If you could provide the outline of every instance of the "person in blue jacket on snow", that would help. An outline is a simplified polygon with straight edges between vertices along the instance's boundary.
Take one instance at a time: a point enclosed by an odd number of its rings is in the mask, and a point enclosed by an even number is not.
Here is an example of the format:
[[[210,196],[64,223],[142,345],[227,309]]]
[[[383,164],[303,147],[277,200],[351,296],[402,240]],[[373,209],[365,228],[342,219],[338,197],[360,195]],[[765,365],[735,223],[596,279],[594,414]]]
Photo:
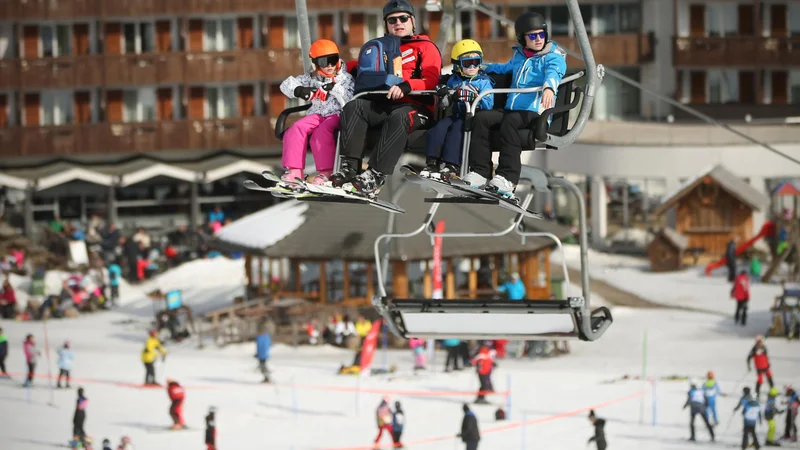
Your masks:
[[[494,81],[481,70],[483,52],[479,43],[471,39],[465,39],[456,43],[451,51],[451,61],[453,65],[453,72],[444,86],[438,86],[437,93],[440,99],[440,108],[447,109],[452,105],[451,115],[440,120],[426,133],[426,167],[418,174],[422,177],[437,179],[449,183],[451,175],[459,176],[462,159],[462,151],[466,110],[466,103],[472,104],[478,96],[494,86]],[[494,105],[493,94],[488,94],[478,102],[477,109],[490,111]]]
[[[70,371],[72,370],[74,355],[70,347],[69,341],[65,341],[63,347],[57,351],[58,357],[59,374],[57,380],[57,388],[62,388],[61,382],[63,376],[66,380],[66,388],[70,388]]]
[[[694,424],[695,416],[700,415],[708,430],[713,443],[715,440],[715,435],[712,427],[709,422],[706,414],[707,402],[704,392],[698,388],[696,382],[692,380],[688,394],[687,400],[683,408],[690,407],[690,433],[691,431],[690,441],[696,441],[695,428]]]
[[[719,423],[716,406],[716,397],[722,395],[718,382],[715,379],[713,371],[709,371],[707,375],[707,381],[704,383],[703,388],[704,393],[707,403],[707,416],[710,423],[713,416],[713,425],[717,425]]]
[[[515,33],[519,44],[513,47],[514,54],[507,63],[487,64],[485,70],[487,74],[513,74],[511,88],[523,88],[542,87],[541,91],[530,93],[513,93],[508,95],[504,111],[489,110],[476,113],[470,144],[469,165],[470,171],[464,180],[474,186],[497,192],[512,199],[516,199],[513,193],[520,177],[522,148],[530,146],[521,140],[518,130],[533,129],[542,111],[554,107],[558,87],[566,71],[566,54],[555,41],[549,40],[547,23],[543,15],[533,12],[525,12],[515,22]],[[492,150],[490,132],[498,126],[502,145],[498,150],[500,154],[497,169],[492,178]]]
[[[524,283],[522,282],[518,273],[515,272],[511,274],[511,279],[498,287],[498,292],[505,292],[509,300],[521,300],[525,298],[526,293],[526,289]]]
[[[750,397],[748,397],[744,406],[743,415],[744,423],[741,448],[744,450],[748,448],[749,444],[749,437],[752,437],[753,441],[753,445],[756,449],[760,448],[756,432],[756,427],[757,423],[763,423],[763,417],[760,405],[758,401]]]
[[[268,331],[265,328],[256,338],[256,344],[257,348],[256,355],[259,361],[259,367],[264,377],[263,383],[269,383],[270,381],[269,375],[270,373],[266,365],[269,358],[271,345],[271,337]]]

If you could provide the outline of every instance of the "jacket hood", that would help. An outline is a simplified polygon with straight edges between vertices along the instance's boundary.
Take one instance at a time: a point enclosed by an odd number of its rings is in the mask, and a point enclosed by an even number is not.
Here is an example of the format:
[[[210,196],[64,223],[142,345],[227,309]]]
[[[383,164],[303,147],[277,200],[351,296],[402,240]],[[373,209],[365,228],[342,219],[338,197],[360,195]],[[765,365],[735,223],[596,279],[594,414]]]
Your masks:
[[[541,56],[545,55],[554,51],[558,48],[558,44],[555,41],[551,40],[546,43],[544,47],[541,51],[537,52],[535,56]],[[515,52],[520,53],[523,57],[526,54],[523,52],[523,48],[520,44],[515,44],[512,48]]]

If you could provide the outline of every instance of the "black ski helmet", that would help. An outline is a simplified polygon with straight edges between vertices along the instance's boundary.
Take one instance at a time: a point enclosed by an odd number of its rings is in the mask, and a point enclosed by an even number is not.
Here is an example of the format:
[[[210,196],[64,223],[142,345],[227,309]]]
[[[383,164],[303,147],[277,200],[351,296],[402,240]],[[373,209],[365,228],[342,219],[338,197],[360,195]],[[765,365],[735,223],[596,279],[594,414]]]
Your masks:
[[[525,35],[529,30],[542,29],[546,32],[545,42],[549,41],[549,32],[546,20],[540,13],[529,11],[524,13],[515,20],[515,33],[518,41],[523,47],[526,44]]]
[[[389,0],[385,5],[383,9],[383,16],[384,20],[390,14],[400,12],[405,12],[409,13],[412,17],[415,16],[414,6],[407,0]]]

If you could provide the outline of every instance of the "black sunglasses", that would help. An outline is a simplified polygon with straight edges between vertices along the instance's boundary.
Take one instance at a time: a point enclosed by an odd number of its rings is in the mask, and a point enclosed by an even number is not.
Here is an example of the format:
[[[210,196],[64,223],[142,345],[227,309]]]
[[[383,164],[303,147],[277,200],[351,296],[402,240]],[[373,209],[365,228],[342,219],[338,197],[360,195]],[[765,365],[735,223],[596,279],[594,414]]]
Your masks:
[[[411,17],[412,16],[406,15],[401,15],[403,16],[398,16],[387,18],[386,21],[389,24],[396,24],[399,20],[402,24],[408,22]]]
[[[340,59],[339,54],[333,54],[331,55],[327,55],[314,58],[313,62],[319,67],[324,68],[324,67],[333,66],[335,67],[338,63]]]

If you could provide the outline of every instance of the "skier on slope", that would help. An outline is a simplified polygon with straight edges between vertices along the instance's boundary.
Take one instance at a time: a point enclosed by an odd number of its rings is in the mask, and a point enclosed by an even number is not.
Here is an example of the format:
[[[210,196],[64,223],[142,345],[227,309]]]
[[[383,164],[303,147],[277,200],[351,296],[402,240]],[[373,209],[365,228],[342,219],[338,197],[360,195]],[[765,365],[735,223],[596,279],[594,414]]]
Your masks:
[[[37,359],[42,354],[36,347],[34,336],[32,334],[28,334],[24,342],[23,347],[24,352],[28,369],[26,381],[23,386],[27,387],[31,386],[34,378]]]
[[[713,425],[717,425],[719,423],[716,406],[716,400],[718,395],[722,395],[718,383],[714,377],[714,373],[710,370],[707,375],[707,381],[704,383],[703,388],[704,393],[707,403],[707,415],[710,423],[713,416]]]
[[[751,389],[748,387],[744,387],[743,390],[743,394],[733,411],[734,412],[738,411],[738,410],[746,405],[748,401],[752,398],[751,393]]]
[[[589,439],[587,443],[595,442],[597,450],[604,450],[607,448],[607,444],[604,432],[605,420],[601,418],[597,418],[593,409],[589,413],[588,417],[591,422],[594,426],[594,435]]]
[[[473,365],[477,366],[477,371],[480,385],[478,395],[475,401],[476,404],[484,404],[489,402],[485,398],[485,394],[494,391],[491,379],[491,374],[495,365],[493,356],[487,343],[482,344],[478,353],[472,361]]]
[[[760,395],[760,388],[763,382],[764,375],[766,375],[770,388],[774,386],[767,350],[764,343],[764,337],[760,335],[756,338],[756,342],[747,357],[747,363],[748,371],[752,371],[751,360],[755,361],[757,373],[756,394],[756,399],[758,399]]]
[[[74,440],[80,442],[83,448],[87,448],[87,436],[84,428],[86,417],[86,408],[88,405],[88,399],[85,397],[83,388],[81,386],[77,391],[78,397],[76,401],[76,406],[73,417],[73,432]]]
[[[461,427],[461,431],[457,436],[464,442],[466,450],[477,450],[480,439],[480,433],[477,418],[466,403],[463,406],[464,415]]]
[[[186,427],[185,426],[182,411],[182,407],[185,396],[184,388],[175,380],[171,378],[167,378],[167,390],[169,398],[171,402],[169,413],[173,421],[173,424],[170,430],[180,430]]]
[[[757,423],[763,423],[763,419],[760,405],[756,399],[749,398],[744,406],[743,414],[744,424],[743,429],[742,444],[741,448],[744,450],[749,447],[749,437],[752,437],[755,448],[759,449],[760,447],[756,433],[756,427]]]
[[[768,398],[764,414],[766,421],[767,419],[768,429],[765,442],[765,446],[781,446],[775,439],[776,429],[776,423],[775,416],[784,412],[778,408],[777,399],[780,393],[779,389],[776,387],[772,387],[768,393]]]
[[[206,421],[205,442],[208,450],[216,450],[216,422],[215,417],[216,407],[211,406],[207,415],[205,419]]]
[[[798,414],[798,410],[800,406],[800,398],[791,385],[785,385],[785,393],[787,408],[786,413],[787,413],[785,425],[784,439],[791,440],[797,443],[798,435],[798,430],[796,420]]]
[[[261,333],[256,338],[256,356],[259,362],[259,368],[263,376],[263,383],[270,383],[270,378],[269,376],[270,372],[267,366],[267,362],[270,355],[270,348],[272,344],[271,337],[266,327],[264,327]]]
[[[389,405],[390,397],[385,395],[376,410],[376,420],[378,428],[378,434],[374,441],[376,447],[385,431],[391,438],[393,434],[393,417],[391,409]]]
[[[143,363],[144,363],[146,371],[145,385],[158,385],[155,380],[155,374],[154,363],[160,353],[163,362],[165,362],[167,352],[158,338],[158,334],[157,330],[151,330],[145,344],[141,357]]]
[[[57,380],[57,388],[62,388],[61,381],[62,377],[65,377],[66,381],[66,388],[70,388],[70,373],[73,363],[74,355],[70,347],[69,341],[65,341],[63,348],[58,350],[58,360],[59,374]]]
[[[690,428],[691,434],[690,441],[696,441],[694,421],[695,421],[695,416],[700,415],[702,418],[708,430],[711,437],[711,441],[715,442],[715,437],[713,429],[709,422],[706,414],[707,402],[703,391],[697,387],[697,383],[692,380],[688,393],[687,400],[683,408],[690,407]]]
[[[395,410],[393,411],[392,422],[392,436],[395,449],[400,449],[404,448],[404,447],[401,441],[401,437],[403,432],[405,421],[405,415],[400,402],[396,400],[395,405]]]

